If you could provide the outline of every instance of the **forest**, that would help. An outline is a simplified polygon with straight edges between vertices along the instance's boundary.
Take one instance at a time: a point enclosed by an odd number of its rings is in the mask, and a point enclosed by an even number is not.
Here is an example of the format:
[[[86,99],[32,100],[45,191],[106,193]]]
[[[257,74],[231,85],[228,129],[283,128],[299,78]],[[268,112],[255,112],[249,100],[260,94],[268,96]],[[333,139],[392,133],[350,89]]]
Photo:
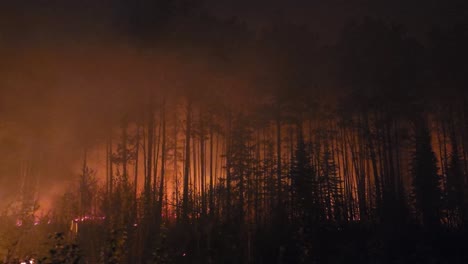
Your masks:
[[[51,36],[63,29],[49,28],[56,20],[44,22],[44,28],[34,28],[28,38],[9,40],[0,45],[0,55],[4,60],[0,73],[0,263],[402,263],[468,263],[468,20],[462,14],[459,19],[428,22],[425,32],[412,32],[407,25],[370,15],[347,21],[334,36],[322,36],[307,25],[282,19],[261,28],[253,27],[237,18],[224,18],[208,15],[193,1],[141,1],[130,11],[117,13],[111,36],[90,37],[89,31],[58,40],[37,41],[37,35]]]

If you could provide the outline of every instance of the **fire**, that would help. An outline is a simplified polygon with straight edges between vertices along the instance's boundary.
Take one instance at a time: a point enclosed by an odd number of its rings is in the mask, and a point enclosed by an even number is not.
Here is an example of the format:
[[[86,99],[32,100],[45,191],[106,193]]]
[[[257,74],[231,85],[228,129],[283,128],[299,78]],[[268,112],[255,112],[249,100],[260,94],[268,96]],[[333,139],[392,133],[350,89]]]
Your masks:
[[[91,222],[102,221],[106,219],[106,218],[107,217],[103,216],[85,215],[85,216],[74,218],[71,223],[70,230],[72,232],[76,234],[78,233],[78,229],[79,223],[87,222]]]
[[[36,264],[36,260],[34,258],[30,258],[32,259],[25,261],[21,261],[20,264]]]
[[[83,222],[88,221],[101,220],[105,220],[106,217],[104,216],[100,216],[84,215],[86,216],[78,217],[73,219],[74,222]]]

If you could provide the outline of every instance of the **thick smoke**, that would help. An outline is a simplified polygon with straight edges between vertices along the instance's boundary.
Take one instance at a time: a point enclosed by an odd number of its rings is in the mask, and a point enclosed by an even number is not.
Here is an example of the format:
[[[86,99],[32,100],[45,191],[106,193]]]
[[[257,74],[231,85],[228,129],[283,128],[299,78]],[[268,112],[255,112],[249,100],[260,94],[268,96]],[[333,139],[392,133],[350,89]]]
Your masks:
[[[85,149],[90,152],[91,166],[98,171],[98,176],[103,177],[105,165],[104,155],[100,150],[109,132],[118,128],[123,115],[133,117],[148,103],[149,94],[158,97],[167,94],[178,96],[196,91],[197,96],[208,94],[207,90],[215,90],[219,93],[234,92],[238,96],[251,88],[255,75],[249,67],[241,69],[232,62],[219,63],[219,58],[206,56],[193,47],[183,50],[177,47],[151,48],[142,47],[137,41],[110,34],[102,36],[75,35],[76,41],[62,35],[50,38],[38,38],[39,32],[50,32],[42,28],[30,30],[36,35],[27,34],[21,44],[12,39],[1,48],[2,64],[0,75],[0,151],[2,158],[0,171],[0,200],[4,201],[2,206],[19,199],[26,188],[37,194],[40,201],[49,201],[53,195],[63,192],[69,184],[76,183]],[[42,202],[46,208],[47,202]]]

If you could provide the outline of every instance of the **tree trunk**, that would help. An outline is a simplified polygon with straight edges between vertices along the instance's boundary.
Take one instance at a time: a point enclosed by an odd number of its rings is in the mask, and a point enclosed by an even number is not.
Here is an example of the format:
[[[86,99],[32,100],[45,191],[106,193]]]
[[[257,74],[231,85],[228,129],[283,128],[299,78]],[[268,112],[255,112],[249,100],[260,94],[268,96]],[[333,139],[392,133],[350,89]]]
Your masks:
[[[191,133],[191,110],[192,112],[191,100],[187,101],[186,118],[186,126],[185,149],[185,156],[184,169],[183,192],[182,217],[184,222],[188,224],[188,214],[189,210],[188,205],[189,186],[190,162],[190,155]]]

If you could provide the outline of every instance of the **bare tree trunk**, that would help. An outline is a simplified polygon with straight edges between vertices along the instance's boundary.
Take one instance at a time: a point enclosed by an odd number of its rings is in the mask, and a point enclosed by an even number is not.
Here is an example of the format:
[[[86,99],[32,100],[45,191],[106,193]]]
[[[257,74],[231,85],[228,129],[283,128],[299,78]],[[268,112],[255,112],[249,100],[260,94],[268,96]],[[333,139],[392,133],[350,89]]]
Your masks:
[[[134,200],[135,198],[134,205],[134,214],[135,220],[137,217],[137,210],[138,188],[138,172],[139,158],[140,138],[140,126],[141,125],[137,124],[135,148],[135,157],[134,176]]]
[[[147,144],[146,151],[147,155],[146,160],[146,171],[144,188],[145,204],[145,209],[146,213],[149,213],[149,209],[151,196],[151,190],[152,168],[153,161],[154,135],[154,120],[153,105],[151,100],[148,110],[147,131]]]
[[[80,181],[80,191],[79,210],[79,216],[82,217],[86,215],[85,209],[83,203],[84,203],[84,199],[86,199],[89,197],[85,197],[84,191],[86,187],[85,184],[87,184],[86,180],[87,172],[87,148],[85,147],[83,154],[83,158],[82,173]]]
[[[196,211],[197,213],[197,214],[192,214],[193,218],[197,218],[197,217],[199,209],[197,206],[198,206],[197,202],[198,202],[196,197],[198,193],[197,192],[198,188],[197,183],[197,177],[199,174],[197,171],[198,166],[197,159],[197,149],[196,138],[194,135],[192,138],[192,161],[191,159],[192,173],[193,177],[191,177],[192,182],[188,184],[192,186],[191,197],[191,208],[190,208],[192,212]]]
[[[382,217],[381,212],[381,207],[382,203],[381,198],[382,198],[379,172],[377,166],[377,161],[375,148],[370,129],[369,118],[369,117],[366,113],[365,121],[365,125],[364,123],[366,134],[366,138],[368,142],[368,147],[370,155],[372,167],[373,174],[374,178],[375,198],[376,207],[378,211],[378,218]]]
[[[162,125],[160,124],[155,126],[159,127],[158,128],[158,132],[157,137],[155,144],[153,158],[153,176],[152,185],[153,183],[152,190],[152,205],[156,207],[157,207],[157,194],[158,190],[157,185],[157,177],[159,161],[159,157],[161,142],[161,135]]]
[[[231,126],[232,119],[230,110],[228,110],[227,130],[226,131],[225,145],[226,167],[226,200],[225,204],[226,216],[228,220],[228,222],[231,218],[231,168],[231,164],[229,156],[230,156],[231,142],[230,144],[231,138],[231,134],[232,124]]]
[[[200,118],[199,116],[200,122],[200,182],[201,186],[200,187],[202,203],[202,216],[205,216],[207,211],[205,192],[205,187],[206,167],[205,158],[206,153],[205,148],[205,133],[204,122],[202,113],[202,109],[200,106]]]
[[[183,192],[182,217],[184,222],[188,224],[188,211],[189,213],[188,206],[189,185],[190,163],[190,154],[191,132],[191,117],[192,111],[191,100],[187,101],[186,118],[186,127],[185,150],[185,156],[184,169]]]
[[[281,165],[282,165],[281,159],[282,157],[281,150],[282,145],[281,126],[281,107],[279,103],[278,104],[277,108],[276,127],[276,137],[277,135],[276,141],[277,147],[276,145],[277,153],[277,205],[277,209],[279,214],[281,214],[282,208],[282,169]]]
[[[165,173],[166,151],[166,127],[165,106],[165,102],[163,102],[161,113],[162,125],[162,136],[161,157],[161,164],[159,193],[157,217],[159,221],[156,223],[160,224],[163,204],[164,190]],[[157,227],[159,228],[160,225]]]
[[[127,149],[128,141],[128,134],[127,129],[128,125],[126,116],[122,121],[122,128],[121,126],[122,134],[122,161],[121,159],[122,165],[122,178],[125,185],[125,187],[128,183],[128,172],[127,168],[128,158],[128,147]]]
[[[213,142],[214,130],[213,126],[214,126],[212,117],[211,115],[210,134],[210,140],[209,144],[210,152],[210,175],[209,204],[209,208],[210,216],[213,217],[214,209],[213,190],[214,186],[213,184],[214,172],[213,167],[214,169],[213,162],[213,150],[214,152],[213,146]]]
[[[113,157],[112,159],[113,153],[113,145],[112,136],[111,134],[109,141],[109,153],[110,165],[109,169],[110,177],[110,192],[112,196],[114,184],[114,180],[113,163]]]
[[[173,141],[174,139],[173,160],[174,177],[175,185],[175,212],[177,220],[179,220],[180,215],[179,202],[179,190],[178,169],[178,136],[178,128],[177,115],[175,112],[174,121],[174,128]]]

